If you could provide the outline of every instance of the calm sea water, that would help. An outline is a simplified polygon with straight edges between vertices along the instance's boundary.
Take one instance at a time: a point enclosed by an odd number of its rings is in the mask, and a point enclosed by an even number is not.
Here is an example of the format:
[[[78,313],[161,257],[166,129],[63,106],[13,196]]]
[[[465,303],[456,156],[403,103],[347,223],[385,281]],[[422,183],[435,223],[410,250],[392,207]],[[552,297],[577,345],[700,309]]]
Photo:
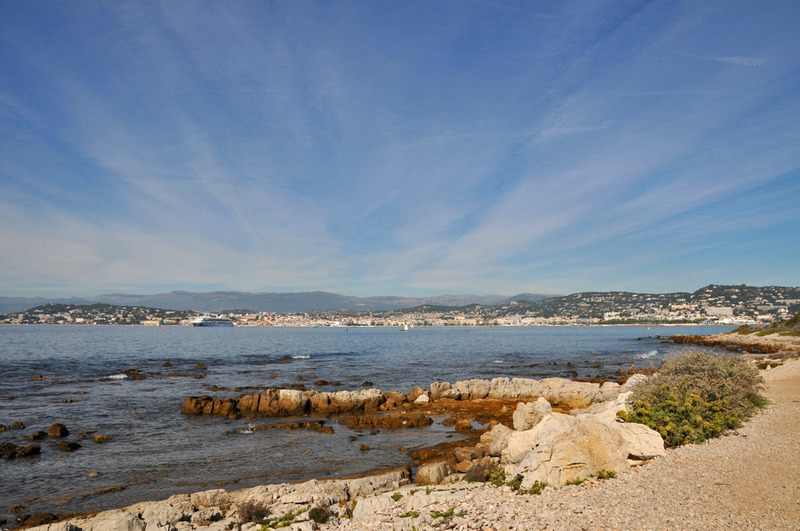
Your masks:
[[[621,367],[654,365],[680,348],[660,340],[659,335],[720,333],[731,328],[714,327],[435,328],[396,329],[326,328],[241,328],[0,326],[0,425],[23,421],[25,430],[0,432],[0,442],[32,444],[24,437],[60,421],[68,427],[71,441],[88,431],[115,436],[110,443],[96,444],[90,435],[78,441],[83,447],[72,453],[58,452],[54,441],[42,440],[42,456],[0,461],[0,518],[13,523],[12,506],[23,505],[27,512],[74,512],[123,506],[134,502],[223,486],[233,488],[316,477],[336,477],[411,462],[400,446],[415,450],[459,435],[437,423],[429,428],[376,434],[355,432],[330,420],[334,436],[305,431],[267,430],[243,434],[254,421],[183,416],[179,409],[190,395],[238,396],[244,387],[288,387],[297,383],[316,390],[360,389],[366,380],[384,391],[470,378],[571,376],[574,369],[579,377],[610,376]],[[342,381],[343,387],[314,387],[314,380]],[[122,375],[126,369],[138,369],[145,379],[133,380]],[[257,419],[256,424],[283,423],[288,419]],[[358,450],[365,442],[373,449],[369,453]],[[99,493],[119,486],[124,490]]]

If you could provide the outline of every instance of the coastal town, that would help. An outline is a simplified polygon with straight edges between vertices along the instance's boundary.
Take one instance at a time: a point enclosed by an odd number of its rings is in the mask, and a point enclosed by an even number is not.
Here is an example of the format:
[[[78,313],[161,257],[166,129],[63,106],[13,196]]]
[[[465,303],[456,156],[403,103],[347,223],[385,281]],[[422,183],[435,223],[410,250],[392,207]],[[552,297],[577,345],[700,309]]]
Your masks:
[[[470,326],[562,326],[679,324],[764,325],[783,319],[800,311],[800,287],[754,287],[742,285],[710,285],[691,293],[647,294],[624,292],[585,292],[533,301],[520,300],[493,306],[474,304],[463,306],[441,306],[425,305],[412,308],[382,311],[349,311],[333,309],[288,313],[220,309],[215,312],[151,308],[105,304],[80,305],[72,304],[46,304],[24,311],[0,315],[0,324],[105,325],[188,326],[199,317],[209,313],[219,314],[231,320],[235,326],[264,327],[373,327]]]

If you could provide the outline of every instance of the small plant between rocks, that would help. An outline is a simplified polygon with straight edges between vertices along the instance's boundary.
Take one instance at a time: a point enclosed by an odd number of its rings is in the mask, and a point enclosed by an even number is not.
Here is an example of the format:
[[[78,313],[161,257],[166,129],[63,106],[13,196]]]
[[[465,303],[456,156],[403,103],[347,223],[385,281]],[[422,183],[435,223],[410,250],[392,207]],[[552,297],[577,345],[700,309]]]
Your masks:
[[[606,480],[616,478],[616,472],[608,470],[600,470],[596,475],[597,479],[602,480]]]
[[[408,511],[398,515],[399,518],[418,518],[420,514],[416,511]]]
[[[265,525],[269,522],[268,518],[271,513],[270,508],[263,503],[251,500],[243,503],[237,507],[238,519],[238,524],[253,523],[260,525]]]

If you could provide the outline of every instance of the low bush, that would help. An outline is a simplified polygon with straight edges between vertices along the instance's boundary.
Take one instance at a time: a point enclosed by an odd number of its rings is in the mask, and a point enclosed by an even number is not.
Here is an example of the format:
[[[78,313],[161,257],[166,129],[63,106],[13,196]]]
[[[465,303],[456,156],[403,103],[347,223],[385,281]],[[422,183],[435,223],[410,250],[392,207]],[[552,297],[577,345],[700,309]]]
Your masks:
[[[239,524],[250,523],[255,523],[261,525],[268,523],[268,517],[271,513],[270,508],[264,504],[253,500],[240,504],[237,509]]]
[[[622,420],[644,424],[661,433],[667,446],[677,446],[689,443],[699,443],[739,426],[767,401],[760,394],[763,382],[758,370],[741,357],[726,355],[714,355],[706,352],[688,351],[678,357],[666,360],[657,375],[637,387],[630,399],[631,411],[617,414]]]

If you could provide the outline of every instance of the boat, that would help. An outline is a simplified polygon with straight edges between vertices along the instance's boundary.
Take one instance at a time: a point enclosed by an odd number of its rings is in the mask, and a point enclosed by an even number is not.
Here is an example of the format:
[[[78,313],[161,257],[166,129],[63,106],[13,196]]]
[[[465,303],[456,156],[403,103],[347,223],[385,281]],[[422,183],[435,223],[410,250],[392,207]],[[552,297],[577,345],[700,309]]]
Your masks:
[[[199,327],[230,327],[234,326],[232,321],[225,317],[219,317],[209,316],[201,316],[191,322],[192,326]]]
[[[408,324],[405,324],[402,329],[404,331],[409,331],[409,327]]]

